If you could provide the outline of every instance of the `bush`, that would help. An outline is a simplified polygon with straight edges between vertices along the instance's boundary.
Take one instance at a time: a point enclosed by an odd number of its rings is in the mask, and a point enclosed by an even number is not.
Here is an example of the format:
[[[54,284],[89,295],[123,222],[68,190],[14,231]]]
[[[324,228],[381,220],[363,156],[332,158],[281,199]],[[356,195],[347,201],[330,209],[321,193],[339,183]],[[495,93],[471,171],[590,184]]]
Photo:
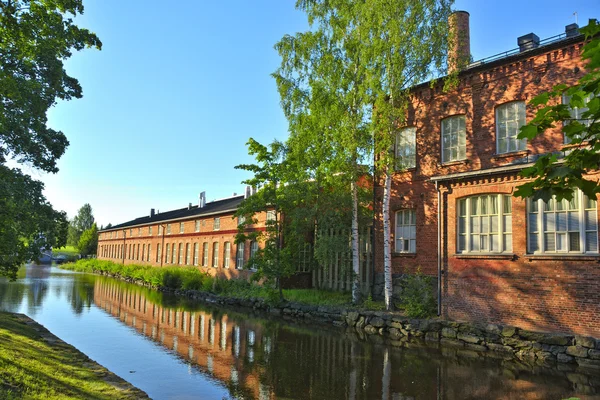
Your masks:
[[[416,274],[409,274],[404,277],[402,284],[402,289],[401,300],[398,307],[403,309],[408,317],[413,318],[427,318],[436,314],[437,303],[432,291],[432,278],[423,274],[419,267]]]
[[[181,274],[176,271],[168,270],[164,273],[162,281],[162,286],[172,289],[177,289],[181,288],[182,284],[182,278]]]

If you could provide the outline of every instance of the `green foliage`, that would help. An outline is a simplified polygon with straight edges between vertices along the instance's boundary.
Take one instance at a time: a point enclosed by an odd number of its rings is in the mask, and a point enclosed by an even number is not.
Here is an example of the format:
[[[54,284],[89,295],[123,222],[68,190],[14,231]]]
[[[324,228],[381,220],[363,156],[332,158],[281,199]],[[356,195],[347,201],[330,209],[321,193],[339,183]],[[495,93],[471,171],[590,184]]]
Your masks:
[[[101,48],[100,40],[92,33],[75,25],[71,16],[83,13],[82,0],[57,0],[53,1],[31,0],[0,0],[0,211],[0,274],[14,278],[17,268],[28,259],[37,258],[40,248],[64,245],[67,230],[66,215],[54,211],[43,195],[43,185],[29,178],[18,169],[12,169],[4,166],[8,158],[48,172],[58,172],[56,162],[64,152],[68,142],[64,134],[48,127],[46,113],[59,99],[64,100],[82,97],[81,88],[77,80],[66,73],[63,63],[74,51],[87,47]]]
[[[367,299],[364,300],[362,306],[360,307],[365,309],[372,310],[385,310],[386,308],[385,303],[383,302],[378,302],[373,300],[371,295],[369,295]]]
[[[560,159],[558,153],[546,154],[537,159],[534,165],[521,171],[521,176],[532,180],[519,186],[515,192],[515,196],[526,198],[549,200],[554,195],[558,201],[564,199],[571,200],[575,189],[581,189],[589,198],[595,198],[600,191],[600,186],[597,181],[584,177],[590,172],[597,171],[600,164],[600,35],[600,26],[594,20],[590,20],[590,24],[580,30],[586,37],[586,42],[583,48],[582,59],[586,61],[587,74],[574,86],[569,88],[563,84],[557,85],[549,92],[540,94],[531,100],[529,104],[537,108],[536,116],[522,128],[519,137],[530,140],[557,126],[561,126],[564,134],[570,141],[570,145],[565,149],[565,157]],[[585,107],[589,109],[580,116],[589,123],[572,119],[570,109]],[[569,96],[570,100],[567,105],[562,102],[563,95]]]
[[[78,246],[80,239],[82,235],[86,230],[91,229],[94,224],[95,226],[93,212],[90,204],[86,203],[78,210],[77,214],[70,223],[68,229],[68,238],[67,242],[69,245]]]
[[[436,300],[433,294],[432,285],[432,278],[425,275],[418,269],[416,274],[406,274],[402,283],[402,289],[401,300],[399,304],[400,308],[404,310],[407,316],[411,318],[427,318],[436,314]]]
[[[85,230],[80,237],[77,247],[82,256],[94,255],[97,253],[98,237],[98,231],[97,227],[94,222],[90,228]]]

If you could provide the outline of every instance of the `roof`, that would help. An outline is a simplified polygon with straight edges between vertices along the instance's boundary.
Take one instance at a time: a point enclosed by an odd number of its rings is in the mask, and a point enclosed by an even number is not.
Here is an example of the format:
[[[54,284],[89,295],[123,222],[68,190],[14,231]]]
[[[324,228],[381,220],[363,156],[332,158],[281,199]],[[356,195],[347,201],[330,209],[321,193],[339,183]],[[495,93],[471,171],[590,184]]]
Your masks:
[[[109,231],[136,226],[146,225],[161,222],[184,219],[203,216],[219,214],[236,211],[241,203],[244,199],[244,195],[241,195],[214,201],[207,203],[201,208],[197,205],[192,206],[165,212],[157,213],[152,216],[149,215],[142,217],[101,230],[100,232]]]

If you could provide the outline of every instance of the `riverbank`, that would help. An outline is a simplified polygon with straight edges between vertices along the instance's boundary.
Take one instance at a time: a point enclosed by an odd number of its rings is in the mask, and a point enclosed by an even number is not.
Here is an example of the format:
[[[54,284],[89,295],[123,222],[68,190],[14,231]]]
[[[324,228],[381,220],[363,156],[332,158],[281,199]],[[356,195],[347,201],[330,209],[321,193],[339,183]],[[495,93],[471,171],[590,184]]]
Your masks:
[[[158,279],[166,283],[171,283],[168,269],[148,267],[147,277],[136,277],[126,271],[129,265],[120,270],[115,265],[105,265],[98,262],[102,269],[94,268],[96,265],[89,264],[87,271],[108,275],[115,278],[209,303],[248,308],[308,323],[324,323],[355,330],[361,335],[386,339],[393,345],[402,345],[409,342],[424,342],[432,345],[458,349],[472,354],[522,362],[533,366],[560,367],[574,371],[580,369],[600,371],[600,341],[596,338],[565,334],[530,331],[517,327],[444,320],[440,318],[422,319],[411,319],[398,312],[377,311],[359,308],[346,304],[310,304],[294,301],[279,302],[275,299],[265,296],[257,289],[248,290],[244,282],[225,281],[220,284],[231,285],[230,290],[215,293],[213,280],[212,292],[201,289],[209,286],[190,287],[181,282],[174,284],[159,284]],[[239,284],[240,296],[233,295],[237,288]]]
[[[23,398],[38,399],[54,398],[75,399],[87,398],[102,399],[138,399],[149,398],[146,394],[92,360],[72,346],[59,339],[41,325],[22,314],[0,312],[0,399],[19,399]]]

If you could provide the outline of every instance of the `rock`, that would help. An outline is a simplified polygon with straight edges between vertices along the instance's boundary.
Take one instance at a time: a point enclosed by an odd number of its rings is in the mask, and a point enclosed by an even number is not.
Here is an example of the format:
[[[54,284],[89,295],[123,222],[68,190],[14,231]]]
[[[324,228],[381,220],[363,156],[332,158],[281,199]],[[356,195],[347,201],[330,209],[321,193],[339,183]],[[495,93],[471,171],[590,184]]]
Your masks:
[[[347,320],[352,321],[352,323],[356,323],[359,317],[359,313],[355,311],[351,311],[350,313],[349,311],[346,317]]]
[[[365,325],[365,318],[362,316],[361,315],[355,325],[357,329],[363,329]]]
[[[364,330],[367,334],[372,335],[376,334],[379,331],[375,327],[371,325],[368,325],[364,327]]]
[[[576,358],[576,361],[579,366],[585,368],[595,369],[600,370],[600,361],[598,360],[593,360],[585,358]]]
[[[536,354],[536,355],[539,360],[543,362],[553,361],[555,358],[553,354],[549,352],[543,351]]]
[[[383,336],[385,332],[385,328],[381,327],[383,328],[379,328],[378,331],[379,335]]]
[[[440,336],[439,332],[427,332],[425,335],[425,340],[428,341],[436,342],[439,341]]]
[[[489,349],[485,346],[476,344],[468,343],[465,346],[467,349],[479,352],[485,352]]]
[[[567,347],[565,346],[550,346],[550,347],[549,351],[554,354],[565,353]]]
[[[588,349],[580,346],[569,346],[568,348],[567,346],[566,354],[577,357],[586,358],[588,355]]]
[[[476,344],[481,343],[482,339],[474,335],[462,333],[458,333],[457,335],[457,339],[461,340],[467,343]]]
[[[349,326],[353,326],[357,323],[351,319],[347,317],[346,318],[346,324]]]
[[[590,337],[579,336],[575,336],[575,344],[579,346],[585,347],[591,349],[595,349],[596,347],[596,341],[594,338]]]
[[[380,317],[374,317],[370,319],[369,324],[376,328],[380,328],[384,326],[385,324],[384,320]]]
[[[403,327],[401,323],[396,321],[395,321],[391,320],[393,321],[388,321],[387,324],[390,327],[398,329],[402,329]]]
[[[575,358],[569,355],[563,354],[564,353],[559,353],[557,356],[557,361],[560,363],[573,363],[575,360]]]
[[[506,353],[512,353],[515,351],[512,347],[499,344],[492,343],[488,343],[487,346],[491,351]]]
[[[427,330],[431,332],[440,332],[442,329],[442,324],[439,322],[433,322],[429,323]]]
[[[333,325],[339,327],[345,326],[345,323],[341,321],[333,321]]]
[[[488,324],[487,326],[486,324],[485,331],[488,333],[499,335],[501,334],[502,330],[498,325],[492,324]]]
[[[457,337],[457,333],[454,329],[450,328],[443,328],[441,334],[442,332],[442,336],[446,338],[455,338]]]
[[[600,351],[598,350],[592,350],[594,349],[590,350],[589,349],[588,354],[589,358],[593,360],[600,360]]]
[[[572,344],[572,336],[565,335],[559,334],[542,334],[542,337],[538,341],[541,343],[552,345],[556,345],[567,346],[571,344]]]
[[[389,335],[392,340],[397,340],[403,336],[401,332],[396,328],[390,328],[389,331]]]
[[[503,327],[500,334],[504,337],[512,337],[516,332],[516,327],[506,326],[504,327]]]

